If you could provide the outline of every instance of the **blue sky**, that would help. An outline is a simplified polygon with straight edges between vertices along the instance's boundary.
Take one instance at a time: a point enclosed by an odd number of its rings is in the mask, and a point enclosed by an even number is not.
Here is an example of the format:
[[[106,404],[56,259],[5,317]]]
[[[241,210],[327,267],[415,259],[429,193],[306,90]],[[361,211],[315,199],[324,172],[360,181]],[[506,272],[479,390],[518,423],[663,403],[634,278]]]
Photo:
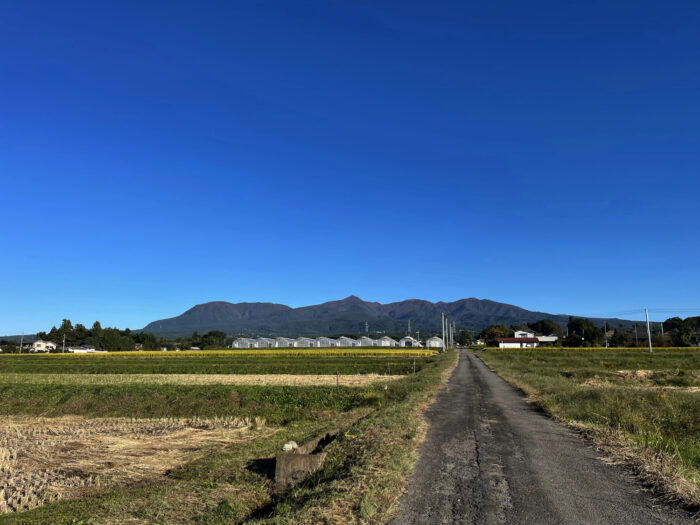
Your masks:
[[[42,2],[6,0],[0,4],[0,210],[0,334],[46,330],[66,316],[77,322],[136,328],[209,300],[280,302],[296,307],[353,295],[382,302],[414,298],[446,300],[475,296],[554,313],[603,314],[650,307],[653,319],[700,314],[700,3],[688,2]]]

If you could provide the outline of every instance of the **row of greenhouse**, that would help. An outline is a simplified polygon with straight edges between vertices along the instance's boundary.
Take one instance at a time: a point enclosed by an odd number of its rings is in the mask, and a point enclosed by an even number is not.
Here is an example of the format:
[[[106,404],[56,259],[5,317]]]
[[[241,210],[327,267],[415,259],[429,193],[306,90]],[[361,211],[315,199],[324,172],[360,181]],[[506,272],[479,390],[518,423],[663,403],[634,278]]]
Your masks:
[[[423,347],[421,341],[410,336],[397,340],[387,336],[376,339],[369,337],[352,338],[343,336],[336,338],[325,337],[311,338],[306,337],[290,338],[283,337],[271,338],[260,337],[256,338],[236,338],[232,344],[232,348],[248,349],[255,348],[325,348],[340,347],[344,348],[359,347]],[[430,348],[441,348],[443,343],[440,337],[431,337],[426,342],[426,346]]]

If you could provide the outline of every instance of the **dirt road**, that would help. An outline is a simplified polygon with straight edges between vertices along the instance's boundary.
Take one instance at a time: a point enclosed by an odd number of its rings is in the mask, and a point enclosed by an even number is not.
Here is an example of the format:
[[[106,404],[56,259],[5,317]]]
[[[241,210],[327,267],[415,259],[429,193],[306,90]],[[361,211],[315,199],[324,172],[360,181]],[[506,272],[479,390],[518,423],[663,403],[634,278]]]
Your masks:
[[[618,468],[604,463],[581,437],[550,419],[524,400],[522,395],[490,370],[471,353],[461,352],[459,363],[446,387],[426,414],[430,427],[409,487],[393,524],[452,524],[690,524],[695,522],[688,513],[670,508],[656,500],[633,479]]]

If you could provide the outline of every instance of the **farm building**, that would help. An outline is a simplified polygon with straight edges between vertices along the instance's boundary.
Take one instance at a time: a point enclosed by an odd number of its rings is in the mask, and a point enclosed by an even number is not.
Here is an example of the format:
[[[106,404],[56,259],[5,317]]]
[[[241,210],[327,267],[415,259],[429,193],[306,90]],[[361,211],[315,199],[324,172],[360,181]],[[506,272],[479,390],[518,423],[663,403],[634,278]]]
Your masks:
[[[259,337],[256,341],[257,346],[255,347],[260,348],[275,348],[277,344],[276,340],[274,339]]]
[[[533,338],[535,337],[535,333],[530,331],[523,330],[519,330],[514,332],[514,338]]]
[[[294,347],[299,348],[304,348],[315,347],[316,345],[316,340],[305,337],[300,337],[296,339],[295,338],[293,345]]]
[[[277,337],[275,341],[276,341],[276,347],[279,348],[286,348],[293,347],[294,345],[295,340],[290,338],[282,337]]]
[[[316,339],[316,347],[325,348],[331,347],[335,347],[339,346],[337,340],[332,338],[324,337],[320,337]]]
[[[422,346],[420,342],[416,339],[410,336],[406,336],[399,341],[399,346],[404,347],[420,347]]]
[[[374,342],[375,342],[372,338],[364,336],[359,338],[357,342],[357,346],[362,347],[369,347],[374,346]]]
[[[246,338],[239,338],[233,341],[233,348],[246,349],[255,348],[257,347],[257,343],[254,339]]]
[[[384,336],[377,340],[376,341],[375,345],[377,346],[388,347],[394,347],[398,346],[399,343],[395,340],[390,337],[386,336]]]
[[[515,337],[511,338],[498,338],[499,348],[524,348],[537,347],[539,343],[538,338],[534,337]]]
[[[429,338],[426,342],[426,347],[431,348],[442,348],[443,346],[443,342],[442,338],[435,336]]]
[[[352,347],[357,345],[357,341],[351,338],[344,336],[337,338],[338,347]]]
[[[33,342],[28,346],[30,352],[49,352],[56,349],[56,344],[52,342],[39,339],[39,340]]]
[[[557,335],[551,334],[552,335],[544,336],[537,336],[538,341],[541,343],[556,343],[559,339]]]

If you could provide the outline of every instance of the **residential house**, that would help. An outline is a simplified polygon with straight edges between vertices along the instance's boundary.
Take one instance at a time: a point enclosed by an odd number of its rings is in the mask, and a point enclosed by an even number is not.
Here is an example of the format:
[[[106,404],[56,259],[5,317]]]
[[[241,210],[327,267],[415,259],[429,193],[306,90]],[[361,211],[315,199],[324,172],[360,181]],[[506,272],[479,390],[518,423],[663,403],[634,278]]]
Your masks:
[[[56,344],[52,342],[39,339],[29,344],[28,348],[30,352],[49,352],[56,349]]]
[[[539,339],[535,337],[514,337],[510,338],[498,338],[499,348],[522,348],[537,347],[539,343]]]

